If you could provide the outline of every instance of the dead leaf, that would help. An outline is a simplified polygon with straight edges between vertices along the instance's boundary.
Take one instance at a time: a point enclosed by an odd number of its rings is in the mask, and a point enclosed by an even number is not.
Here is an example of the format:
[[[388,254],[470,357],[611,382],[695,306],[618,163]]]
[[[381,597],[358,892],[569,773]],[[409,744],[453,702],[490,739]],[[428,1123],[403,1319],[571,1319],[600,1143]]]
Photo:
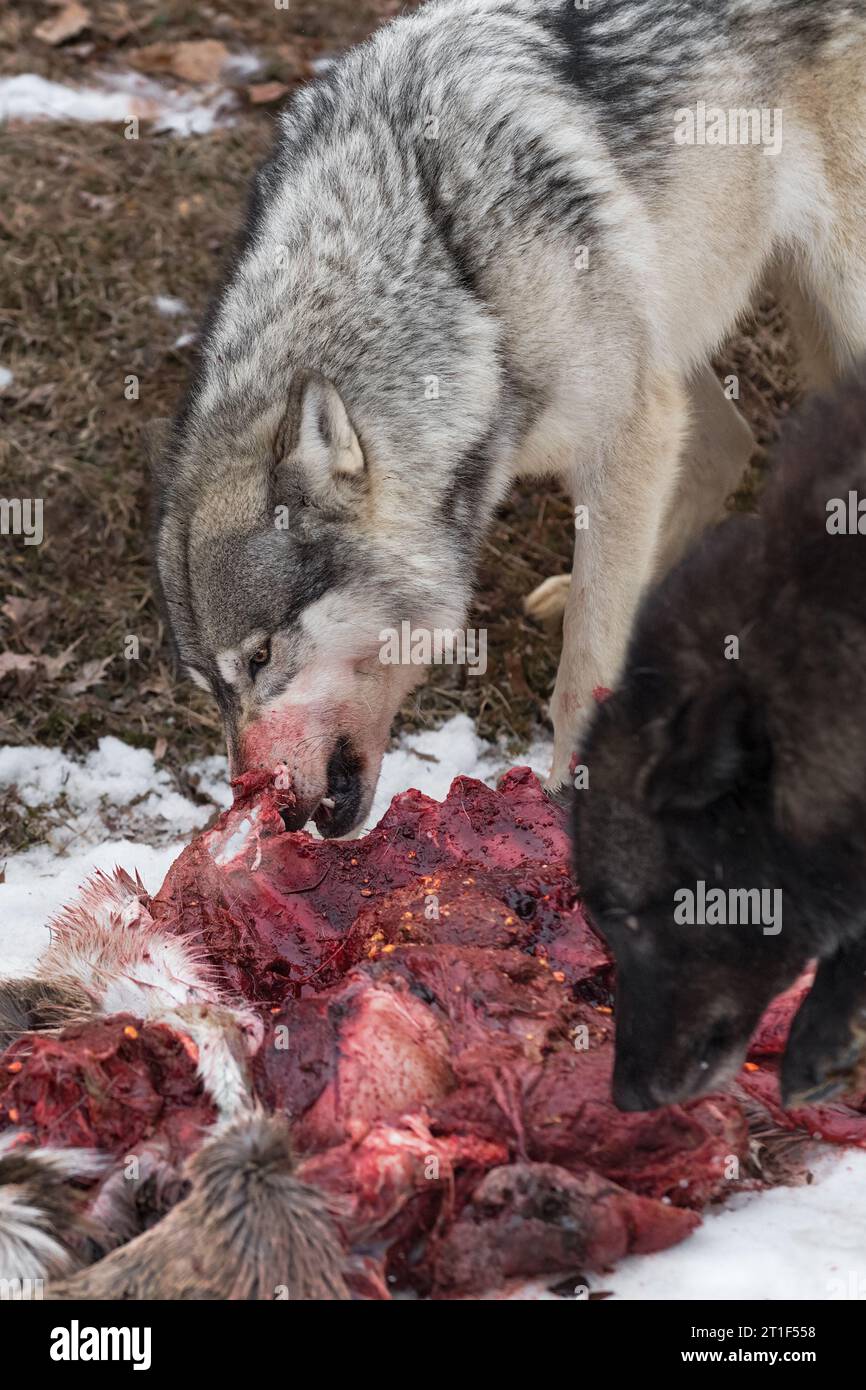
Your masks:
[[[4,885],[6,881],[5,875],[6,867],[5,861],[0,867],[0,885]]]
[[[200,210],[204,205],[204,196],[199,193],[195,193],[188,197],[182,197],[177,200],[176,206],[178,214],[184,218],[190,216],[194,210]]]
[[[43,668],[48,679],[53,680],[63,671],[70,661],[78,644],[81,639],[79,638],[55,657],[45,656],[41,658]]]
[[[12,13],[0,15],[0,45],[13,50],[22,42],[24,35],[24,21],[19,14]]]
[[[246,88],[246,94],[252,105],[268,104],[282,100],[287,95],[289,88],[284,84],[278,81],[272,81],[264,83],[251,85]]]
[[[195,83],[216,83],[230,55],[226,46],[219,41],[209,39],[176,43],[160,42],[129,52],[129,60],[138,70],[151,73],[168,73],[187,81]]]
[[[14,672],[29,671],[40,664],[40,659],[37,655],[8,652],[0,653],[0,679]]]
[[[157,676],[151,680],[142,683],[139,688],[139,694],[153,694],[157,696],[164,696],[170,693],[172,686],[170,682],[164,677]]]
[[[116,0],[116,3],[107,6],[106,10],[101,12],[97,22],[100,33],[105,35],[113,42],[118,43],[136,31],[137,26],[135,21],[131,18],[128,7],[124,0]],[[150,23],[150,19],[145,19],[144,24]]]
[[[441,760],[434,755],[422,752],[413,748],[411,748],[407,751],[413,756],[424,762],[434,764],[439,764]]]
[[[45,598],[32,600],[9,594],[4,601],[0,610],[4,614],[10,619],[15,626],[25,626],[38,621],[42,621],[47,615],[49,610],[49,600]]]
[[[526,678],[524,667],[522,653],[512,648],[506,652],[505,663],[510,685],[515,697],[523,699],[532,699],[532,693]]]
[[[90,15],[87,7],[72,0],[62,8],[58,15],[42,22],[33,31],[34,37],[52,46],[58,46],[77,36],[90,25]]]
[[[106,669],[114,658],[110,656],[103,659],[95,659],[85,663],[80,669],[78,676],[64,687],[65,693],[71,696],[81,695],[94,686],[101,683]]]
[[[160,762],[165,756],[168,747],[167,740],[164,736],[160,736],[157,740],[154,746],[153,755],[155,761]]]

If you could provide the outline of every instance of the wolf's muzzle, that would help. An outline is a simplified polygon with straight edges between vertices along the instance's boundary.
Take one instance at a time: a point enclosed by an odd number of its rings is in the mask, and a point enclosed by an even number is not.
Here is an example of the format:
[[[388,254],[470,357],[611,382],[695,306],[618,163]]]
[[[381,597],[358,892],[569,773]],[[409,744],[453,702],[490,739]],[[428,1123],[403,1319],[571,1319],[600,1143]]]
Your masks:
[[[311,818],[324,838],[337,838],[354,828],[360,812],[363,793],[362,773],[365,763],[349,737],[341,736],[335,744],[327,765],[327,795],[316,805],[297,805],[283,809],[281,813],[286,830],[300,830]]]
[[[335,838],[345,834],[356,825],[361,803],[363,761],[349,738],[340,737],[328,762],[328,796],[320,804],[314,816],[315,824],[324,838]]]

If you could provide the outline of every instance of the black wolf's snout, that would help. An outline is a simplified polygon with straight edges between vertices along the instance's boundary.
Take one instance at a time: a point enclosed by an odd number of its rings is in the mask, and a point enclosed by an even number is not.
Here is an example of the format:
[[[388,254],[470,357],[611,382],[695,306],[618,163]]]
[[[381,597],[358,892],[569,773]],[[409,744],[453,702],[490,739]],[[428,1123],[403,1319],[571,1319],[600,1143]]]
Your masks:
[[[690,1069],[684,1071],[675,1084],[667,1085],[660,1081],[653,1070],[639,1066],[630,1067],[625,1058],[625,1064],[621,1063],[618,1055],[612,1086],[612,1097],[617,1108],[624,1112],[639,1112],[655,1110],[667,1105],[683,1103],[708,1089]]]
[[[654,1099],[650,1083],[615,1077],[612,1092],[614,1103],[618,1110],[625,1112],[639,1112],[652,1110],[658,1108],[660,1103]]]

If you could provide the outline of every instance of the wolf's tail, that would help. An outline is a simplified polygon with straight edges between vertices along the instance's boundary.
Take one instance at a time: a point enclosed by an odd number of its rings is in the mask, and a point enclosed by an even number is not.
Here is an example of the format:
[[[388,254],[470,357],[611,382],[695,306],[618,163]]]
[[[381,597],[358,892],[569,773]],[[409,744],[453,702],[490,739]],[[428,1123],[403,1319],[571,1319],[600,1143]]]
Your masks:
[[[51,1285],[47,1296],[58,1299],[233,1300],[347,1300],[349,1295],[344,1278],[345,1253],[327,1197],[296,1177],[286,1118],[255,1111],[234,1120],[209,1140],[189,1164],[190,1192],[156,1226],[73,1277]]]

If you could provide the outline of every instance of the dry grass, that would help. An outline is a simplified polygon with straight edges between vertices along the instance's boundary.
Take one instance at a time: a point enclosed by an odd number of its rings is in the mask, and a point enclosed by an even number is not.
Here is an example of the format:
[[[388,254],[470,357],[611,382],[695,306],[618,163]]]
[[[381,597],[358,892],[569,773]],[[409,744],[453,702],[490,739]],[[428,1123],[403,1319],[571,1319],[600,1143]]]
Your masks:
[[[139,141],[126,141],[119,127],[11,124],[2,130],[4,195],[0,203],[0,364],[14,373],[13,385],[0,396],[0,468],[4,496],[44,498],[46,540],[38,547],[8,536],[0,541],[0,648],[39,658],[69,654],[64,669],[51,672],[42,661],[0,678],[0,742],[48,742],[83,751],[105,732],[150,745],[167,738],[167,758],[178,763],[219,746],[219,726],[209,702],[187,683],[176,684],[152,599],[148,554],[148,492],[143,443],[144,422],[174,410],[195,351],[174,344],[199,318],[241,214],[250,175],[270,144],[273,113],[248,107],[236,127],[189,139],[155,135],[143,124]],[[254,50],[264,64],[256,80],[279,78],[291,85],[310,57],[363,36],[379,16],[398,9],[393,0],[332,0],[328,6],[296,0],[287,12],[255,0],[236,0],[223,24],[206,5],[144,2],[130,7],[135,23],[120,43],[110,36],[127,26],[122,5],[90,3],[94,26],[79,44],[53,49],[32,38],[33,25],[53,13],[49,5],[29,7],[28,14],[0,5],[0,73],[34,72],[57,81],[86,83],[95,68],[127,67],[129,49],[154,42],[219,36],[233,52]],[[166,319],[153,306],[156,295],[179,296],[190,314]],[[139,378],[139,399],[125,399],[125,383],[130,375]],[[138,639],[139,659],[126,660],[130,635]],[[10,598],[37,602],[30,610],[2,604]],[[78,690],[89,673],[100,678]]]
[[[0,680],[0,742],[45,742],[83,751],[105,732],[154,747],[176,766],[220,746],[219,726],[208,701],[188,683],[176,684],[152,600],[148,558],[148,496],[142,437],[144,422],[174,409],[192,360],[192,348],[174,345],[200,314],[241,211],[248,177],[269,144],[272,114],[248,108],[235,128],[185,140],[149,133],[128,142],[117,127],[22,125],[3,128],[3,196],[0,202],[0,364],[14,372],[14,384],[0,395],[2,495],[45,499],[45,541],[38,547],[0,538],[0,600],[27,599],[0,612],[0,647],[41,660]],[[519,488],[485,543],[472,624],[488,628],[488,675],[479,679],[440,670],[403,715],[404,724],[432,723],[461,708],[473,715],[486,735],[507,734],[517,745],[544,716],[557,661],[556,642],[522,620],[521,599],[540,579],[569,568],[570,509],[562,496]],[[159,41],[219,36],[232,50],[255,50],[265,63],[260,77],[293,81],[312,55],[360,38],[378,17],[397,11],[397,0],[295,0],[287,12],[256,0],[233,0],[230,17],[202,5],[140,1],[128,7],[135,23],[122,38],[123,5],[92,2],[93,30],[70,48],[50,49],[32,39],[32,25],[54,11],[46,4],[14,10],[0,1],[0,73],[35,71],[58,80],[84,82],[92,65],[126,67],[128,48]],[[743,382],[743,407],[765,446],[795,394],[788,346],[777,315],[769,304],[727,356]],[[162,318],[152,303],[156,295],[177,295],[190,307],[188,317]],[[140,399],[125,400],[124,383],[133,374],[140,381]],[[66,665],[51,671],[40,658],[64,654]],[[130,635],[139,641],[138,660],[124,657]],[[743,495],[748,506],[761,472],[758,466]]]

